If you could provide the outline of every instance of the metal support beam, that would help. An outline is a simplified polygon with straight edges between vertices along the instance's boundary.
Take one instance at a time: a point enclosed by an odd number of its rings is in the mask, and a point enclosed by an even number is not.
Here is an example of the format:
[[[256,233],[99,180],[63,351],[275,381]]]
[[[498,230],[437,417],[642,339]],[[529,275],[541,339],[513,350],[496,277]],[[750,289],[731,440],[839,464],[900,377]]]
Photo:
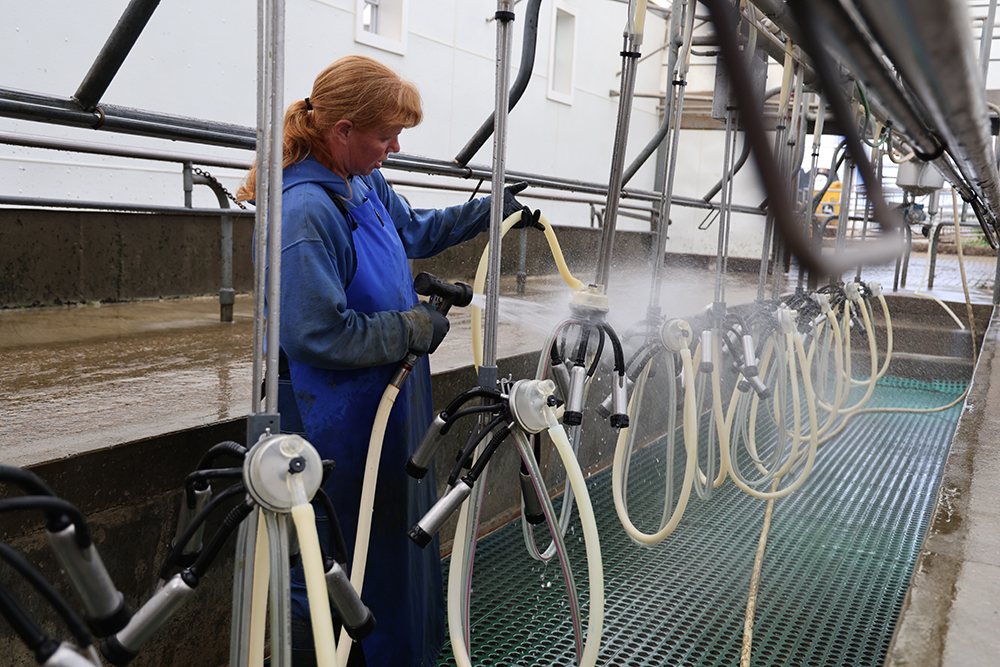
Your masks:
[[[251,150],[255,150],[255,134],[253,128],[231,124],[147,111],[113,105],[102,105],[99,110],[89,111],[81,110],[75,100],[6,88],[0,88],[0,116],[12,118],[107,131]]]
[[[131,0],[122,15],[101,51],[74,95],[81,108],[87,111],[93,111],[105,92],[158,5],[160,0]]]

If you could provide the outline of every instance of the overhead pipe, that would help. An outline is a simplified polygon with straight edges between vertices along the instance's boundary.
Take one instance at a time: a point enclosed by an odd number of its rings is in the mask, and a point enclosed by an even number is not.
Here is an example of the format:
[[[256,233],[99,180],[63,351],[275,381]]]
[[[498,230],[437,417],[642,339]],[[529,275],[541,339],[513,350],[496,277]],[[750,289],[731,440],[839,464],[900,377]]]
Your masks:
[[[383,161],[383,168],[433,175],[452,176],[463,178],[485,180],[491,178],[491,169],[483,166],[457,166],[454,162],[397,153]],[[610,185],[598,183],[562,178],[512,170],[508,170],[506,174],[509,181],[525,181],[531,186],[542,187],[557,190],[606,196]],[[638,201],[660,202],[661,193],[647,190],[629,189],[620,190],[620,198]],[[671,201],[681,206],[711,210],[719,207],[698,198],[686,197],[674,195]],[[743,206],[732,209],[737,212],[762,216],[763,212],[759,207]]]
[[[0,116],[9,118],[106,131],[250,150],[255,150],[255,136],[253,128],[226,123],[152,112],[114,105],[103,105],[92,111],[83,111],[73,99],[52,96],[0,87]]]
[[[509,92],[508,112],[514,108],[529,83],[533,68],[536,48],[538,27],[538,18],[541,0],[529,0],[525,15],[525,25],[523,34],[521,59],[518,75]],[[454,159],[455,163],[465,166],[493,133],[496,115],[495,109],[465,146]]]
[[[181,206],[164,206],[148,204],[133,204],[118,202],[107,202],[54,198],[45,198],[0,194],[0,205],[15,207],[34,207],[84,209],[133,212],[142,213],[203,216],[220,217],[221,209],[201,208],[189,208]],[[234,209],[228,214],[237,216],[246,215],[252,211],[238,211]]]
[[[73,96],[83,110],[90,111],[94,110],[148,22],[160,0],[131,0],[84,79]]]
[[[980,223],[994,228],[991,244],[996,245],[996,236],[1000,229],[1000,182],[990,142],[990,127],[981,70],[972,42],[966,5],[955,0],[909,0],[905,2],[891,3],[869,0],[856,0],[856,5],[872,33],[927,112],[936,132],[942,139],[958,170],[981,197],[988,217]]]
[[[217,157],[131,147],[123,147],[89,142],[30,135],[0,131],[0,144],[33,148],[37,148],[149,160],[181,163],[188,162],[199,165],[244,170],[248,169],[253,165],[251,160],[230,159]]]
[[[875,114],[884,122],[890,118],[893,123],[893,130],[907,136],[912,146],[925,155],[931,155],[941,152],[941,142],[930,130],[914,109],[914,102],[882,57],[873,50],[870,40],[865,37],[864,31],[837,0],[827,0],[815,4],[816,10],[824,19],[818,25],[823,32],[825,44],[833,46],[839,59],[846,64],[853,75],[885,105],[884,114]]]

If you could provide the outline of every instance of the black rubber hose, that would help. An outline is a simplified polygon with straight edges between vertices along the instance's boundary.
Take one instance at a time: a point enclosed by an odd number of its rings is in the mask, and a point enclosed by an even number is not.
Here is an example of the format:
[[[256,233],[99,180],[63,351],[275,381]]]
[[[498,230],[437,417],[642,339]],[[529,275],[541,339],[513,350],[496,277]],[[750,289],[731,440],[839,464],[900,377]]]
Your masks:
[[[498,412],[504,410],[505,406],[501,403],[494,404],[475,406],[464,408],[452,414],[441,412],[442,419],[446,422],[438,434],[442,436],[448,432],[457,420],[463,417],[475,414],[480,414],[486,412]]]
[[[530,81],[534,62],[538,28],[538,18],[541,0],[529,0],[525,14],[525,27],[523,35],[521,60],[517,77],[511,88],[509,96],[508,111],[512,110],[519,100]],[[456,163],[462,166],[466,166],[476,153],[485,143],[493,133],[495,122],[495,110],[480,127],[466,145],[454,159]]]
[[[32,495],[46,495],[55,497],[56,495],[38,476],[31,472],[22,468],[5,465],[0,465],[0,481],[14,484],[21,488],[25,493]]]
[[[494,429],[504,425],[509,418],[508,414],[503,414],[490,421],[481,431],[470,438],[460,451],[455,465],[448,479],[448,485],[449,487],[455,484],[461,475],[462,470],[466,468],[466,464],[469,460],[474,452],[477,445]]]
[[[315,504],[318,500],[324,510],[330,525],[334,551],[333,553],[338,554],[342,559],[337,561],[342,565],[346,565],[349,558],[348,551],[341,527],[334,507],[332,501],[329,496],[321,486],[311,501]]]
[[[207,488],[209,480],[214,479],[243,479],[243,467],[237,468],[203,469],[189,473],[185,480],[185,487],[186,501],[190,509],[194,508],[196,503],[196,499],[194,494],[195,490],[203,490]]]
[[[84,647],[89,646],[92,642],[92,636],[86,625],[66,601],[42,575],[16,551],[4,542],[0,542],[0,557],[4,560],[35,588],[38,592],[53,608],[63,619],[79,646]]]
[[[596,329],[599,335],[598,338],[598,344],[593,361],[587,373],[587,377],[593,377],[596,372],[597,368],[602,357],[605,341],[605,334],[603,328],[600,326],[595,326]]]
[[[0,583],[0,613],[7,621],[24,644],[34,653],[39,664],[43,664],[52,654],[58,646],[23,609],[4,586]]]
[[[231,510],[206,547],[195,562],[186,571],[198,579],[202,577],[223,547],[229,537],[256,506],[256,502],[246,499]]]
[[[159,573],[159,578],[165,582],[169,579],[173,570],[181,556],[183,550],[194,534],[207,518],[212,513],[225,501],[238,493],[245,493],[245,486],[240,483],[228,487],[210,500],[203,509],[192,519],[184,533],[175,541],[162,566]]]
[[[622,346],[620,341],[614,330],[609,323],[603,321],[602,327],[607,334],[611,342],[615,359],[615,371],[621,374],[625,374],[626,368]]]
[[[212,446],[202,457],[197,466],[199,470],[208,468],[214,461],[223,456],[229,455],[242,461],[244,460],[247,452],[246,447],[234,441],[223,441]]]
[[[467,475],[463,478],[465,482],[472,486],[482,473],[489,461],[500,445],[510,434],[510,430],[509,425],[505,424],[496,431],[494,436],[483,451]]]
[[[453,414],[465,403],[474,398],[487,398],[498,399],[502,396],[500,392],[494,389],[490,389],[483,387],[477,387],[466,391],[460,394],[448,404],[444,411],[448,415]]]
[[[658,354],[663,348],[651,345],[646,348],[647,352],[641,359],[639,363],[632,366],[630,371],[627,376],[631,381],[635,382],[642,370],[656,354]]]
[[[43,496],[26,496],[11,498],[0,501],[0,512],[26,510],[40,510],[44,512],[48,520],[48,531],[53,532],[58,532],[64,529],[68,524],[66,519],[76,527],[74,538],[76,543],[82,550],[91,547],[91,538],[88,526],[83,515],[77,507],[64,499],[47,495]]]

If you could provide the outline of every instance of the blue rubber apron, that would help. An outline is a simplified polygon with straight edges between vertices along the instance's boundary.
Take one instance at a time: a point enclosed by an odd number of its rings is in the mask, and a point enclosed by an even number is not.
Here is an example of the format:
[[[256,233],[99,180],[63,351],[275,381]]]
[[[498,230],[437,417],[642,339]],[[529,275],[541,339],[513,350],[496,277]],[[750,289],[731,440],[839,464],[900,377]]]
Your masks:
[[[369,667],[433,666],[443,642],[445,612],[438,540],[421,550],[405,534],[436,501],[435,475],[416,481],[406,474],[403,466],[419,443],[432,417],[429,365],[424,356],[403,385],[388,419],[379,469],[365,579],[361,596],[376,618],[376,631],[362,642]],[[349,550],[353,556],[364,472],[371,430],[380,399],[398,364],[351,370],[317,369],[290,359],[289,365],[294,395],[306,436],[324,459],[334,459],[336,466],[324,487],[333,501]],[[349,212],[358,269],[346,290],[347,308],[366,314],[394,310],[406,311],[418,301],[405,251],[389,215],[374,190],[369,190],[363,203]],[[293,576],[293,615],[308,609],[304,585]]]

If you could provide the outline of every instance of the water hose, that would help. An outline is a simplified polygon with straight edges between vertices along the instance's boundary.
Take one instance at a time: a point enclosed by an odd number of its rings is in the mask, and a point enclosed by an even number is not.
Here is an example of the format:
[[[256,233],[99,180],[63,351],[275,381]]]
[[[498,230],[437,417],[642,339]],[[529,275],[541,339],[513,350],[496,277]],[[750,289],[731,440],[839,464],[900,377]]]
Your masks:
[[[544,233],[559,272],[567,284],[572,290],[577,291],[583,288],[583,283],[571,274],[566,263],[553,228],[544,215],[540,215],[538,221],[544,226]],[[471,311],[473,356],[477,367],[482,364],[482,316],[481,309],[473,304]],[[479,294],[484,293],[486,268],[489,248],[487,243],[477,269],[474,285],[474,293]],[[503,220],[501,231],[501,239],[515,224],[521,220],[522,211],[518,211]]]
[[[603,566],[596,520],[584,476],[563,428],[558,422],[553,410],[547,409],[545,413],[549,434],[565,466],[569,483],[573,487],[583,532],[587,556],[590,594],[589,603],[589,620],[585,647],[579,663],[581,667],[593,667],[597,662],[603,628],[604,604]]]
[[[291,512],[299,544],[306,585],[317,664],[327,666],[338,667],[340,663],[334,641],[333,626],[322,555],[316,527],[315,512],[306,494],[301,475],[289,474],[287,480],[294,502]],[[346,643],[350,649],[350,639]]]
[[[391,410],[402,386],[416,362],[416,355],[410,353],[402,363],[385,390],[378,406],[371,433],[363,478],[363,489],[360,505],[350,581],[355,591],[361,596],[364,579],[373,514],[377,476],[386,427]],[[346,665],[349,655],[352,641],[345,625],[341,630],[336,656],[336,665]]]
[[[523,462],[526,466],[536,494],[541,502],[543,511],[564,575],[574,627],[574,632],[578,662],[582,660],[583,646],[583,634],[580,618],[580,605],[567,549],[563,538],[563,534],[558,525],[554,508],[545,486],[544,477],[535,459],[534,454],[525,434],[521,429],[515,429],[513,435]],[[531,524],[522,520],[526,543],[534,547],[533,535],[531,531]],[[538,560],[543,560],[539,555]],[[533,550],[537,553],[537,547]]]
[[[268,533],[263,511],[257,510],[257,538],[255,544],[255,548],[251,605],[249,648],[249,665],[263,665],[264,657],[267,613],[266,615],[270,567],[269,563],[270,551]]]

